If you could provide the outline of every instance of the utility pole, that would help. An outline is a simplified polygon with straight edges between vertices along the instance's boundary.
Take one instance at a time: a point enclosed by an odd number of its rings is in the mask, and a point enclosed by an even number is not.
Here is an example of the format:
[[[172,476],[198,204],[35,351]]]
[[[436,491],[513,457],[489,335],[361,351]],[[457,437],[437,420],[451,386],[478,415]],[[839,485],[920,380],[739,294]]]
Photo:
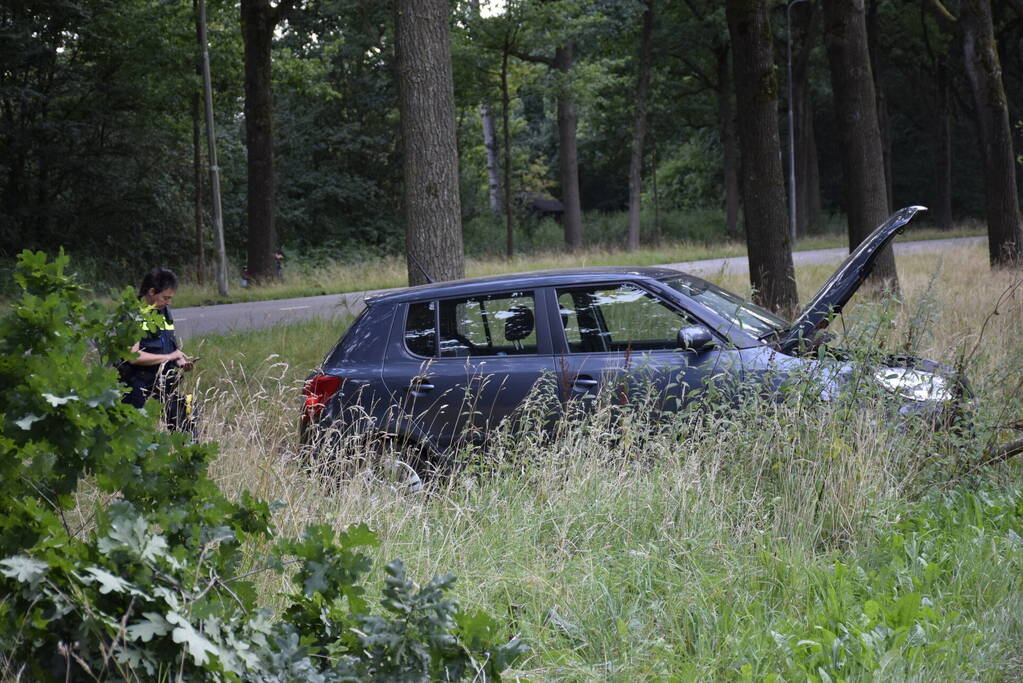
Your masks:
[[[199,37],[202,65],[205,106],[206,129],[208,141],[208,151],[211,179],[211,191],[214,213],[214,226],[217,243],[218,259],[217,281],[219,294],[224,297],[228,296],[226,277],[226,254],[224,240],[223,221],[219,175],[219,167],[217,162],[214,127],[211,83],[206,23],[206,11],[205,0],[198,0],[199,14]]]

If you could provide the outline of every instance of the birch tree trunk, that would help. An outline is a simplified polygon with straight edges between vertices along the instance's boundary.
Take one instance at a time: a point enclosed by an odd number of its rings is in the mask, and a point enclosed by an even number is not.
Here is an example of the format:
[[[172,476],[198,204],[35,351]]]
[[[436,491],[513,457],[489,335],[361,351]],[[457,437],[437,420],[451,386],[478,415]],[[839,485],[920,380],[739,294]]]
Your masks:
[[[498,147],[494,118],[490,104],[485,103],[480,105],[480,113],[482,124],[484,144],[488,177],[488,183],[489,205],[492,212],[496,215],[501,215],[501,190]]]
[[[507,41],[503,49],[501,73],[502,111],[503,161],[504,189],[503,197],[506,238],[506,255],[510,260],[514,255],[514,216],[511,199],[512,175],[511,141],[510,128],[510,89],[508,80],[509,70],[510,47]]]

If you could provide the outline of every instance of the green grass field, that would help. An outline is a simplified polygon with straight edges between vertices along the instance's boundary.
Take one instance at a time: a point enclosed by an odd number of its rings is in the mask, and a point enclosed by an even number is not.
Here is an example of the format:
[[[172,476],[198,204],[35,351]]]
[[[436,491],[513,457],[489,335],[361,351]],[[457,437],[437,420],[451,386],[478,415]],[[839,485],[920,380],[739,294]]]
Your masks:
[[[213,473],[225,491],[248,489],[283,504],[276,514],[285,533],[317,521],[341,528],[363,521],[381,534],[376,566],[398,556],[420,580],[449,571],[459,576],[454,592],[463,605],[484,607],[530,644],[532,652],[508,678],[535,680],[825,681],[904,680],[1012,681],[1023,677],[1023,474],[1020,462],[973,469],[987,444],[1017,436],[1010,423],[1023,418],[1023,274],[990,271],[983,247],[899,259],[901,301],[857,303],[833,327],[840,345],[861,351],[907,351],[955,364],[960,358],[976,391],[975,436],[901,429],[866,399],[834,404],[795,400],[779,405],[753,401],[725,414],[693,411],[653,424],[640,406],[623,406],[607,397],[588,419],[563,422],[552,439],[528,425],[519,435],[494,434],[487,449],[463,451],[466,469],[420,494],[405,493],[367,470],[349,470],[341,479],[313,475],[297,455],[295,439],[301,381],[340,336],[344,323],[314,322],[257,332],[193,339],[187,350],[204,358],[192,381],[202,398],[204,437],[222,445]],[[807,299],[832,270],[825,266],[798,270],[799,294]],[[749,287],[743,276],[719,283],[743,294]],[[269,581],[261,587],[270,602],[283,586]]]

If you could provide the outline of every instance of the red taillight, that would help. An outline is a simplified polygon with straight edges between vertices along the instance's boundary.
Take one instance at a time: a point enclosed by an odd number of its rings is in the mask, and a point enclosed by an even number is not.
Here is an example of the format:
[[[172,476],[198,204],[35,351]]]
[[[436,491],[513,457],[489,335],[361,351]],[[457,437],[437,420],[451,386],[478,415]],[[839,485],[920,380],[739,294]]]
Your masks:
[[[312,421],[319,417],[325,405],[338,390],[342,382],[341,378],[333,375],[317,375],[307,379],[303,390],[304,404],[301,418],[305,421]]]

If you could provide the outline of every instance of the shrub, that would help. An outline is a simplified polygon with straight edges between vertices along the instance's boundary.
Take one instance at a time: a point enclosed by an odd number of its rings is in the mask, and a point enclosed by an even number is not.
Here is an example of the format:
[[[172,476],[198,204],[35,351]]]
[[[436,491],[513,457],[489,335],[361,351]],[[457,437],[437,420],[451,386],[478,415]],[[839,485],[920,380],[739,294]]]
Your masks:
[[[0,322],[0,558],[0,648],[3,679],[55,680],[59,678],[221,680],[456,680],[468,675],[492,680],[526,650],[519,640],[502,638],[500,625],[485,614],[464,613],[447,594],[455,578],[439,576],[421,588],[407,577],[399,560],[390,564],[380,609],[372,606],[361,583],[372,566],[360,549],[376,543],[376,536],[363,524],[338,533],[328,526],[309,527],[301,539],[276,542],[270,504],[247,494],[230,501],[206,473],[218,449],[212,444],[189,444],[184,435],[159,432],[153,404],[142,412],[123,404],[113,365],[140,335],[141,316],[129,290],[113,312],[85,302],[62,253],[51,263],[43,253],[21,253],[14,278],[23,293]],[[252,577],[263,571],[285,571],[294,572],[278,618],[260,603]]]

